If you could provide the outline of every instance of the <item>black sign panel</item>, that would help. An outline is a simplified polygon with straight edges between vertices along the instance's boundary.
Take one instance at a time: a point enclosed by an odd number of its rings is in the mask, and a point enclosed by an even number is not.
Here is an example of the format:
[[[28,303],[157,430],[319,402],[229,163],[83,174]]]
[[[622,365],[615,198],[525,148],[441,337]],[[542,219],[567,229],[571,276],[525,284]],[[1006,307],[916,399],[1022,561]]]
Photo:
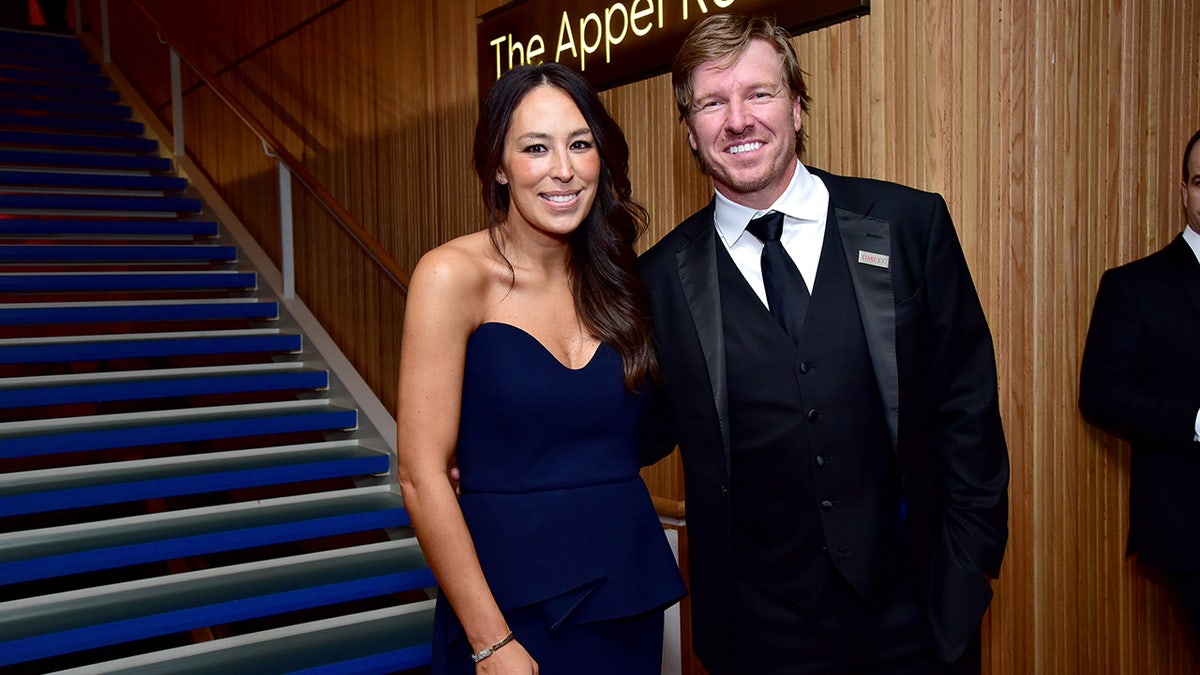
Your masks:
[[[520,0],[484,15],[477,30],[481,97],[503,72],[528,62],[558,61],[581,72],[599,90],[667,72],[674,55],[694,25],[708,15],[725,12],[773,15],[778,23],[795,34],[868,13],[869,0]]]

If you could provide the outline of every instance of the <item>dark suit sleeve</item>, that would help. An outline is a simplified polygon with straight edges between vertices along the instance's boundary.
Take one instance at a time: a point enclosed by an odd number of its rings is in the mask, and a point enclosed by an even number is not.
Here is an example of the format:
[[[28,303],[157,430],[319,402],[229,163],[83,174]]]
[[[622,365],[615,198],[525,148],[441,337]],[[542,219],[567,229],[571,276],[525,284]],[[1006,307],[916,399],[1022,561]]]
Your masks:
[[[999,411],[997,376],[994,348],[987,322],[945,202],[938,196],[933,206],[926,262],[926,288],[931,318],[934,441],[946,500],[944,534],[958,564],[979,573],[997,577],[1007,540],[1009,460]]]
[[[1140,298],[1129,270],[1119,268],[1105,273],[1098,288],[1082,361],[1080,380],[1079,408],[1088,421],[1135,444],[1174,448],[1185,451],[1194,448],[1195,420],[1200,401],[1179,392],[1172,394],[1154,383],[1154,374],[1147,371],[1147,362],[1158,359],[1149,350],[1162,349],[1164,345],[1154,345],[1148,334],[1146,310],[1155,307],[1151,298]]]
[[[661,460],[673,451],[678,441],[668,393],[664,382],[651,382],[647,407],[641,428],[639,459],[642,466],[648,466]],[[660,247],[655,247],[640,256],[638,261],[639,273],[652,299],[662,295],[665,274],[662,270],[665,265]],[[652,312],[656,342],[660,343],[666,339],[659,323],[665,320],[660,312]],[[660,350],[659,356],[660,366],[666,369]],[[652,303],[652,309],[660,309],[661,301],[657,303]]]
[[[677,443],[667,393],[659,386],[651,386],[649,401],[641,429],[641,439],[639,451],[639,459],[642,466],[649,466],[668,456],[674,449]]]
[[[928,409],[917,413],[928,429],[915,432],[926,437],[942,495],[928,576],[929,617],[937,658],[948,663],[958,658],[977,630],[993,594],[986,578],[998,576],[1007,542],[1009,459],[998,406],[998,382],[993,343],[981,305],[944,200],[937,196],[928,213],[929,230],[923,254],[923,290],[927,298],[929,321],[921,330],[929,342],[923,348],[928,386]],[[902,306],[897,306],[899,332]]]

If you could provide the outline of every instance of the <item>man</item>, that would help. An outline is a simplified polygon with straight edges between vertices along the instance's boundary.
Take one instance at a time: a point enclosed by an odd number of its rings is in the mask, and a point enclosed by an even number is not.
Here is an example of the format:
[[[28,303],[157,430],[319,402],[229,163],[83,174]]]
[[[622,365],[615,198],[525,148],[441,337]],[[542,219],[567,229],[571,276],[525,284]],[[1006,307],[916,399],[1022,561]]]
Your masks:
[[[1183,158],[1182,200],[1187,224],[1167,247],[1145,258],[1106,271],[1099,285],[1082,360],[1079,405],[1086,420],[1129,441],[1132,445],[1130,481],[1130,526],[1127,553],[1136,553],[1143,564],[1162,570],[1192,628],[1200,628],[1200,537],[1196,536],[1196,521],[1200,514],[1200,370],[1195,337],[1200,334],[1200,134],[1198,130],[1187,143]]]
[[[675,59],[672,86],[694,156],[715,184],[716,197],[642,256],[639,266],[649,290],[664,379],[648,414],[643,460],[652,463],[680,445],[685,473],[695,651],[711,674],[940,672],[948,661],[969,673],[979,671],[979,628],[1006,545],[1008,460],[999,409],[992,339],[944,201],[938,196],[879,181],[836,176],[800,165],[802,120],[809,98],[789,35],[770,20],[726,14],[711,16],[696,26]],[[753,217],[771,212],[782,213],[782,237],[766,225],[748,225]]]

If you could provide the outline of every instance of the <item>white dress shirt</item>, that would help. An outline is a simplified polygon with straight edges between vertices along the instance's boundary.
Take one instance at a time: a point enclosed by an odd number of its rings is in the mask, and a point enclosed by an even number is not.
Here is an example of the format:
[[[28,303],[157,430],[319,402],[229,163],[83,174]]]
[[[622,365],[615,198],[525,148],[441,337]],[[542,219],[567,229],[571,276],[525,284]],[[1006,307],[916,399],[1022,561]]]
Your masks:
[[[771,211],[784,213],[784,223],[781,241],[786,251],[798,268],[809,290],[813,290],[824,236],[829,203],[829,191],[822,182],[797,161],[796,169],[788,186],[783,193],[767,210],[756,210],[735,203],[717,192],[715,200],[715,226],[720,238],[736,265],[765,306],[768,306],[760,261],[763,244],[753,235],[745,231],[747,226],[753,218]]]

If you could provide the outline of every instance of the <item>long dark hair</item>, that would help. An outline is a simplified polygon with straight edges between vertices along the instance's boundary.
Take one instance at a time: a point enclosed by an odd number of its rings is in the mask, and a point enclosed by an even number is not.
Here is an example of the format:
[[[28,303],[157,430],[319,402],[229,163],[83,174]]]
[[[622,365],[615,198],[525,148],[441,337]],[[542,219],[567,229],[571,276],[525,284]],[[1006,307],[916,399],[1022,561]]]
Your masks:
[[[658,378],[659,372],[648,314],[648,293],[637,275],[634,243],[647,226],[647,211],[632,198],[629,176],[629,148],[623,132],[604,107],[596,93],[581,75],[559,63],[547,63],[517,67],[505,73],[490,89],[482,105],[474,142],[474,166],[481,183],[482,198],[490,214],[489,232],[496,250],[503,256],[496,230],[507,218],[510,205],[509,188],[496,180],[514,111],[529,92],[540,86],[551,86],[564,92],[573,100],[586,121],[595,140],[601,163],[599,186],[594,204],[578,228],[570,236],[569,274],[576,310],[586,328],[617,351],[623,362],[626,387],[636,392],[647,378]]]

